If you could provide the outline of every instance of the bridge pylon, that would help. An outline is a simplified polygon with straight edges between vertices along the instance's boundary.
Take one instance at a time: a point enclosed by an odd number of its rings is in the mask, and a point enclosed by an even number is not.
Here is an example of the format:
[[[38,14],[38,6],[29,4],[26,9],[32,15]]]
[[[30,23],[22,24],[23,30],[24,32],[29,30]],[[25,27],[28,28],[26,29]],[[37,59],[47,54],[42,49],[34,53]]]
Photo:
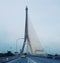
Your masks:
[[[33,52],[32,49],[30,42],[29,36],[28,33],[28,7],[26,5],[26,9],[24,10],[26,10],[26,14],[25,25],[25,31],[24,40],[21,52],[21,55],[24,51],[24,47],[25,49],[26,41],[27,43],[28,41],[27,46],[29,45],[31,52],[32,53]]]

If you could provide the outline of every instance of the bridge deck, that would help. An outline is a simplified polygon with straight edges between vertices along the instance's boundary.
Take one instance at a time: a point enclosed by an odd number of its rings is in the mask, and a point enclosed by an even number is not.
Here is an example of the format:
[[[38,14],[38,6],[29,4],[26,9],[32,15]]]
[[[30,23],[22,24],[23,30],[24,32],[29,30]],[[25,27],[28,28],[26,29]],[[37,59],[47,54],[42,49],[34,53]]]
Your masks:
[[[9,63],[60,63],[60,60],[49,59],[45,58],[35,57],[30,56],[25,58],[20,58],[20,57],[12,61],[8,62]]]

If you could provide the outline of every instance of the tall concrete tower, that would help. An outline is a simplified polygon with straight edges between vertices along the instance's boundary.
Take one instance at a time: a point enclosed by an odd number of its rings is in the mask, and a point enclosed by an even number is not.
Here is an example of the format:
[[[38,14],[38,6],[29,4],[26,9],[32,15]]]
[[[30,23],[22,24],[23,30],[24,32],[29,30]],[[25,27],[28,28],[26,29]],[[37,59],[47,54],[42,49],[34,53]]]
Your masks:
[[[26,14],[25,25],[25,30],[24,41],[23,46],[21,51],[21,55],[24,51],[24,47],[25,49],[26,41],[27,43],[28,41],[27,46],[28,44],[31,50],[32,53],[32,47],[31,49],[30,41],[28,33],[28,7],[26,5]]]

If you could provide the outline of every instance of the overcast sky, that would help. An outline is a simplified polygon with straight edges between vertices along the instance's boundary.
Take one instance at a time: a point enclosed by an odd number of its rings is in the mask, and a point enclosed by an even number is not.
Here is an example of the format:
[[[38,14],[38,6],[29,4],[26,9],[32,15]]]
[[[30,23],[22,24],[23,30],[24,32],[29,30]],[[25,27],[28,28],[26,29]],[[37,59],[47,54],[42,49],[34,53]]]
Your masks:
[[[0,0],[0,52],[7,52],[5,51],[10,50],[15,51],[16,49],[16,40],[19,38],[23,38],[24,36],[24,32],[25,16],[25,8],[27,3],[29,10],[29,19],[33,25],[34,28],[36,32],[43,47],[45,51],[46,52],[51,53],[55,53],[53,54],[57,53],[60,54],[60,0],[28,0],[30,1],[24,0]],[[21,39],[19,40],[18,41],[18,48],[17,46],[18,50],[19,50],[21,46],[20,44],[21,44],[23,40]]]

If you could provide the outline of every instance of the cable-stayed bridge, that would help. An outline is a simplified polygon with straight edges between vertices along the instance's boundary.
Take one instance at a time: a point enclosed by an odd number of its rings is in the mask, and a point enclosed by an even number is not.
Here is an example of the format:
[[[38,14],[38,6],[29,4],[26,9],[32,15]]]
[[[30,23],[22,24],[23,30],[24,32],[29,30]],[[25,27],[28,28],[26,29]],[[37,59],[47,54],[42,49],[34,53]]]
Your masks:
[[[31,23],[30,21],[29,23],[28,14],[28,7],[26,7],[26,17],[25,26],[25,30],[24,41],[23,46],[21,52],[22,54],[24,51],[25,45],[27,45],[27,54],[35,55],[39,54],[37,55],[44,54],[44,51],[39,40],[35,31]]]
[[[42,46],[41,47],[41,42],[40,42],[34,29],[31,23],[28,18],[28,7],[26,5],[26,14],[25,27],[25,32],[23,45],[21,50],[20,55],[18,58],[7,63],[60,63],[60,61],[58,60],[45,58],[42,56],[46,55]],[[27,55],[26,58],[23,58],[19,57],[24,54],[24,50],[26,46],[27,52],[26,50]]]

